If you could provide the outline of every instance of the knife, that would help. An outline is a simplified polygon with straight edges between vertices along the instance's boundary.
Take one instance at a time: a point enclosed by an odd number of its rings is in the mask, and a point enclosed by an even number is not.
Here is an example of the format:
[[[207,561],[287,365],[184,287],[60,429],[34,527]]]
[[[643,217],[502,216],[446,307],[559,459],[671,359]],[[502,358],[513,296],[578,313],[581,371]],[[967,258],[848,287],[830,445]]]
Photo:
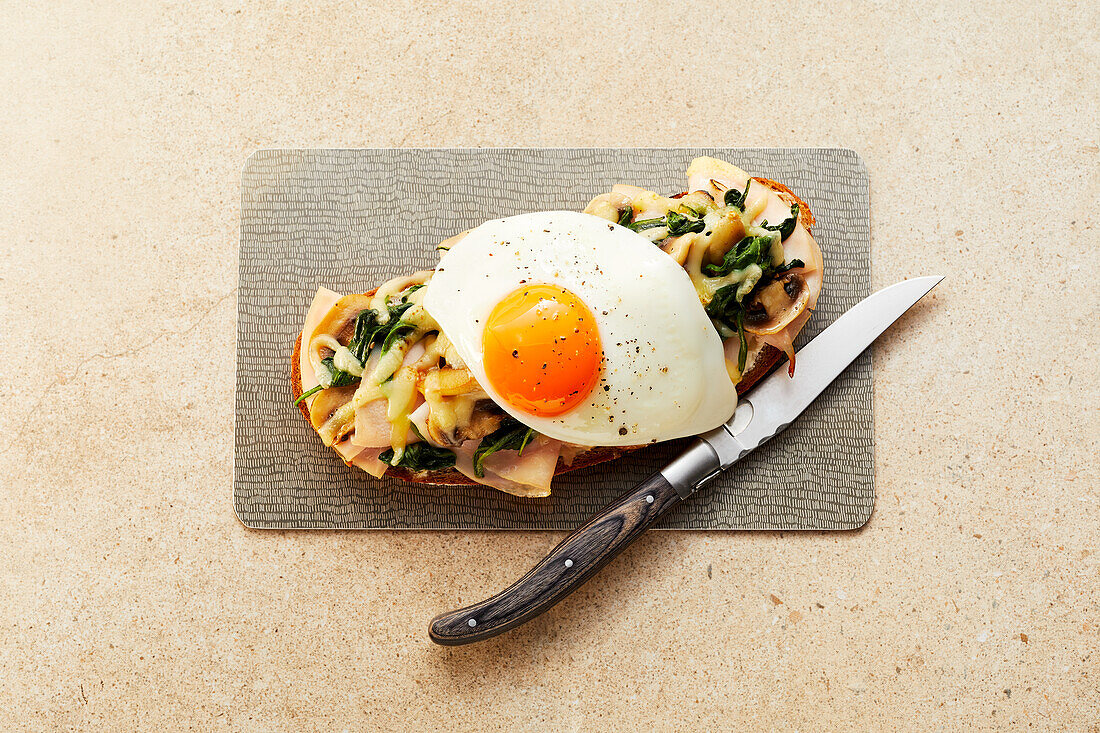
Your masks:
[[[880,335],[937,284],[943,277],[929,276],[903,281],[878,291],[853,307],[797,352],[798,369],[792,378],[784,368],[773,372],[739,401],[736,411],[726,423],[699,436],[679,457],[629,490],[557,545],[543,560],[507,589],[477,604],[434,617],[428,630],[431,640],[441,645],[460,645],[488,639],[516,627],[546,611],[581,586],[677,504],[685,500],[739,460],[784,429]]]

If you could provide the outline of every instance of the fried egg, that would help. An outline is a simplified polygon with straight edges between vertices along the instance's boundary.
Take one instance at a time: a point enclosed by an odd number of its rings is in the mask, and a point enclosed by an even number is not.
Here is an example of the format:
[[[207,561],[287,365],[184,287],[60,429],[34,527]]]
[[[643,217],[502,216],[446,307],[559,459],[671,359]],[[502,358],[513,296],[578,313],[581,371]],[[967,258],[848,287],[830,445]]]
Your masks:
[[[661,441],[701,433],[727,420],[736,407],[736,391],[726,370],[722,341],[706,315],[688,275],[673,259],[640,234],[600,218],[576,212],[558,211],[526,214],[490,221],[472,230],[445,253],[424,293],[423,304],[483,389],[507,413],[545,436],[585,446],[625,446]]]

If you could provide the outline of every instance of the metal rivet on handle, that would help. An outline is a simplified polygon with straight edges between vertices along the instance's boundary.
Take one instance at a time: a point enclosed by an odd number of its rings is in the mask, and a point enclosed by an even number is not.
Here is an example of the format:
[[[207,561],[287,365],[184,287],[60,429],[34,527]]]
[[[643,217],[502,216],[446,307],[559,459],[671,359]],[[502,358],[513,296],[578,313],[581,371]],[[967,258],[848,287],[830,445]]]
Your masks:
[[[647,495],[646,498],[647,503],[651,504],[655,501],[653,495]]]
[[[475,619],[474,618],[470,618],[467,623],[468,623],[468,626],[473,627],[475,627],[477,623]]]
[[[572,567],[574,563],[571,559],[566,559],[564,563],[565,567],[570,568]]]

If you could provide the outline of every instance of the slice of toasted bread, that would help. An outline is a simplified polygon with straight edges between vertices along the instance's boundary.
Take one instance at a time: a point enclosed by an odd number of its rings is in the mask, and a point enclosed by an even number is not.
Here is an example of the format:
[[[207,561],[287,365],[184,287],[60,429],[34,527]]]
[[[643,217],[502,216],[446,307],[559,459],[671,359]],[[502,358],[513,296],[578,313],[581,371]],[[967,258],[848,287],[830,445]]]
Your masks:
[[[416,472],[400,467],[392,467],[386,470],[387,475],[409,482],[430,485],[445,485],[458,486],[478,484],[454,469]],[[736,389],[738,395],[744,394],[773,369],[783,358],[783,353],[770,345],[765,344],[745,371]],[[616,459],[627,453],[647,446],[595,447],[580,454],[567,466],[560,458],[554,475],[592,466]],[[816,221],[808,205],[786,186],[770,179],[754,177],[756,181],[775,190],[789,204],[799,204],[799,220],[808,231]],[[300,365],[301,334],[296,340],[292,359],[291,382],[293,400],[297,400],[302,392]],[[297,406],[308,422],[310,413],[304,401]],[[366,295],[373,295],[376,290],[369,290]]]

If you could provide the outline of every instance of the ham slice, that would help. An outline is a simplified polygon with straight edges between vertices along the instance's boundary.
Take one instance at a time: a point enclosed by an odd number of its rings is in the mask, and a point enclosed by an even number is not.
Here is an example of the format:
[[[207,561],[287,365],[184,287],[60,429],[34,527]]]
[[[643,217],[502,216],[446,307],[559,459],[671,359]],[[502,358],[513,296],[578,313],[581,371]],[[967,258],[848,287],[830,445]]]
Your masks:
[[[381,398],[364,404],[355,410],[355,430],[351,440],[355,445],[370,447],[390,447],[392,428],[387,416],[388,412],[388,400]],[[411,347],[402,361],[405,366],[413,364],[423,356],[426,348],[419,342]],[[377,347],[371,354],[364,369],[364,374],[370,374],[380,358]],[[410,428],[406,437],[406,445],[420,440]]]
[[[345,463],[350,463],[365,449],[361,446],[355,445],[348,438],[333,445],[334,449]]]
[[[383,449],[391,447],[392,426],[387,418],[388,402],[385,398],[369,402],[356,409],[355,418],[355,429],[349,441],[360,447],[379,447]],[[416,442],[421,439],[410,429],[406,435],[406,446]]]
[[[382,462],[378,457],[386,448],[364,448],[355,457],[351,464],[360,468],[376,478],[381,478],[389,467],[386,463]]]
[[[335,292],[323,287],[319,287],[315,295],[308,312],[302,329],[299,362],[302,392],[306,392],[318,385],[316,375],[308,357],[308,344],[320,322],[342,296]],[[306,399],[307,406],[314,400],[312,396]]]
[[[387,419],[388,401],[384,398],[366,403],[355,410],[355,429],[350,441],[358,446],[369,447],[389,447],[391,440],[391,426]]]
[[[761,335],[757,337],[762,341],[787,354],[789,361],[788,372],[793,378],[795,365],[793,342],[802,328],[811,316],[811,311],[808,307],[797,316],[781,331],[774,334]]]
[[[346,464],[355,466],[365,471],[376,478],[382,477],[389,465],[379,460],[378,456],[387,448],[383,447],[365,447],[357,445],[348,439],[334,445],[334,449]]]
[[[473,455],[480,441],[468,441],[454,450],[456,455],[455,469],[475,482],[495,488],[516,496],[529,498],[550,496],[550,484],[554,475],[562,442],[538,435],[523,451],[521,456],[517,451],[500,451],[487,457],[483,464],[485,476],[476,477],[473,468]]]

